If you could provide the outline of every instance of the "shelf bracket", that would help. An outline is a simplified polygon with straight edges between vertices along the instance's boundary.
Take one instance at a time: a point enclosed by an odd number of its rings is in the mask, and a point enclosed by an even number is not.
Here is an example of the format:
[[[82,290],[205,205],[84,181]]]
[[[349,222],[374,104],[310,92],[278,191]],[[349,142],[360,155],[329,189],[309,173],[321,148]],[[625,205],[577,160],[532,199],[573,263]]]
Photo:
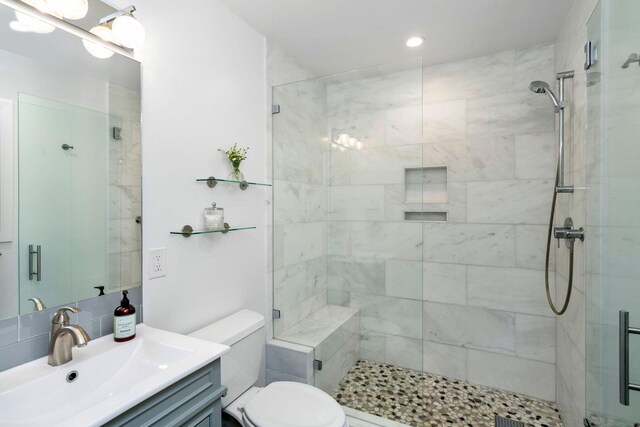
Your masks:
[[[187,224],[182,227],[181,232],[182,236],[186,238],[187,238],[193,235],[194,233],[193,227]],[[223,234],[227,234],[228,233],[230,228],[231,228],[229,224],[225,222],[224,225],[224,230],[219,231]]]
[[[211,176],[210,175],[207,179],[207,186],[210,188],[214,188],[217,184],[218,181],[217,181],[215,177]]]

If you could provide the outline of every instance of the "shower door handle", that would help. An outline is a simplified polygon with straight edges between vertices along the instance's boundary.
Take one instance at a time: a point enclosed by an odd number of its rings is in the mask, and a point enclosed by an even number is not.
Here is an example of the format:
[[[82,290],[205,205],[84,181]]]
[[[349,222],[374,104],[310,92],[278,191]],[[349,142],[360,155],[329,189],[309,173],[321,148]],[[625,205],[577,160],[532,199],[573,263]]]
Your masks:
[[[35,276],[36,281],[41,281],[42,277],[41,271],[42,269],[42,256],[41,245],[36,245],[34,251],[34,245],[30,244],[29,247],[29,280],[33,280]]]
[[[629,376],[629,335],[631,334],[640,335],[640,328],[635,328],[629,327],[629,313],[624,310],[619,310],[619,381],[620,403],[625,406],[629,406],[629,390],[640,391],[640,384],[636,384],[630,383]]]

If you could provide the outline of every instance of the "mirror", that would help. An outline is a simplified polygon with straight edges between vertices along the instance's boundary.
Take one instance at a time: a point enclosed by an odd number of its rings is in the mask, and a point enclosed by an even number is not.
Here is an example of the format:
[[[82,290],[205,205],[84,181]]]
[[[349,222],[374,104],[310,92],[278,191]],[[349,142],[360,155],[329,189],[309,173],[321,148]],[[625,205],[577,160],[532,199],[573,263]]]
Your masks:
[[[13,9],[0,4],[0,320],[38,310],[36,302],[41,301],[50,308],[98,296],[102,290],[107,294],[141,286],[141,198],[140,63],[118,54],[106,59],[94,58],[84,47],[81,39],[60,29],[46,34],[13,31],[9,25],[17,18]],[[104,3],[90,0],[89,15],[82,22],[86,28],[97,24],[100,18],[115,11]]]

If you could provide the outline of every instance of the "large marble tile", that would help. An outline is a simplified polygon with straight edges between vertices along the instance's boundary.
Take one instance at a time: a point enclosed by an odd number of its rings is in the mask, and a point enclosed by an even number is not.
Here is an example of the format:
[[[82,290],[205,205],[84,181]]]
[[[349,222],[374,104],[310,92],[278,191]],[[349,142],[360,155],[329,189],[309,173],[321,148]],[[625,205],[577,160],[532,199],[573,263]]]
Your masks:
[[[423,282],[422,262],[418,261],[388,260],[385,263],[385,276],[384,280],[385,288],[385,295],[394,297],[414,299],[418,300],[422,300]]]
[[[276,371],[295,376],[305,378],[310,378],[313,374],[313,348],[279,340],[269,340],[266,345],[266,351],[265,355],[266,363],[266,368]]]
[[[358,346],[359,348],[360,334],[360,318],[358,314],[354,314],[353,316],[340,325],[321,343],[315,347],[315,358],[324,361],[331,359],[346,345],[355,341],[358,342]]]
[[[350,75],[345,75],[342,81],[331,80],[327,86],[327,102],[330,121],[341,116],[357,113],[386,110],[391,108],[420,105],[422,94],[422,70],[419,66],[405,70],[393,72],[377,69],[370,69],[362,70],[360,76]]]
[[[466,348],[459,346],[447,345],[427,340],[423,340],[423,371],[440,375],[450,378],[461,380],[466,380],[467,376],[466,355]]]
[[[324,391],[330,393],[334,391],[351,368],[355,365],[359,358],[360,350],[360,343],[358,339],[349,340],[332,355],[329,359],[323,360],[323,367],[322,371],[316,371],[315,376],[315,381],[314,385]]]
[[[267,83],[268,87],[276,86],[308,79],[314,75],[298,63],[287,51],[277,44],[267,38],[266,45],[266,67]],[[278,90],[274,87],[274,91]]]
[[[383,146],[387,144],[387,140],[386,136],[387,130],[387,121],[386,117],[387,113],[384,109],[378,110],[362,112],[356,111],[337,116],[332,116],[330,121],[331,133],[331,137],[334,141],[343,133],[356,138],[361,141],[364,147],[370,148]],[[413,142],[413,144],[419,143],[419,139]]]
[[[344,256],[349,256],[351,253],[351,223],[347,222],[331,221],[327,223],[328,230],[327,235],[327,255]]]
[[[544,276],[542,271],[525,269],[509,268],[477,267],[471,266],[468,269],[468,304],[472,306],[529,314],[548,316],[552,315],[547,306],[546,296],[544,292]]]
[[[422,113],[423,109],[422,105],[415,105],[406,107],[389,109],[385,111],[385,144],[394,146],[399,145],[414,145],[422,142]]]
[[[503,92],[505,87],[513,87],[514,77],[514,51],[510,51],[466,60],[424,67],[424,104],[489,96],[491,94]]]
[[[284,265],[288,266],[322,256],[325,252],[325,235],[326,225],[320,222],[312,223],[299,223],[289,224],[284,227],[284,240],[283,257]]]
[[[516,179],[554,179],[557,165],[557,147],[556,134],[552,132],[518,135],[515,138],[515,157]]]
[[[548,100],[529,91],[506,92],[502,89],[491,96],[467,100],[467,134],[477,136],[498,136],[524,134],[539,132],[554,132],[554,111]]]
[[[544,225],[516,225],[516,261],[517,267],[539,270],[544,270],[545,266],[546,247],[548,231],[548,226]],[[550,249],[550,258],[549,263],[550,277],[554,277],[556,248],[555,241],[552,241]]]
[[[319,257],[274,271],[273,280],[273,302],[275,307],[282,310],[286,310],[291,307],[295,307],[301,302],[326,290],[328,286],[327,269],[327,261],[325,257]]]
[[[421,301],[360,293],[351,293],[350,307],[360,309],[361,319],[361,324],[363,333],[367,332],[380,333],[388,335],[397,335],[417,339],[421,339],[422,335],[422,303]]]
[[[281,224],[299,222],[305,220],[306,214],[306,188],[304,184],[279,180],[274,180],[273,185],[274,224]]]
[[[556,321],[554,318],[517,314],[516,317],[516,355],[520,357],[537,360],[554,364],[556,363]]]
[[[423,276],[423,285],[424,283],[423,298],[426,301],[465,305],[467,298],[467,285],[466,266],[462,265],[424,262],[423,267],[424,271]]]
[[[443,102],[431,104],[425,104],[423,108],[423,143],[439,143],[448,142],[453,143],[458,140],[462,140],[466,138],[466,100],[459,100],[457,101]]]
[[[425,261],[432,262],[511,267],[515,265],[515,231],[513,226],[473,224],[423,224],[424,236],[424,248],[423,255]]]
[[[553,364],[488,352],[472,350],[470,349],[467,354],[468,360],[468,380],[473,383],[483,384],[528,395],[549,401],[555,401],[555,368]]]
[[[515,55],[515,82],[514,89],[526,91],[532,81],[539,80],[545,81],[552,85],[555,80],[555,44],[547,44],[549,45],[538,46],[516,50]]]
[[[390,335],[380,332],[376,332],[369,330],[362,330],[360,337],[360,355],[361,359],[371,360],[380,362],[384,362],[385,358],[385,354],[386,338]]]
[[[334,257],[329,257],[328,270],[330,284],[330,288],[334,290],[342,290],[348,292],[363,292],[381,295],[385,294],[385,262],[381,260],[352,258]]]
[[[479,138],[475,137],[468,139],[432,144],[426,144],[423,149],[423,166],[447,166],[448,179],[453,182],[462,181],[476,181],[510,179],[514,179],[514,167],[515,161],[514,138],[510,136],[500,136],[488,138]]]
[[[379,221],[384,219],[385,209],[385,187],[381,185],[362,185],[360,186],[331,186],[329,189],[329,205],[328,214],[329,220],[346,220],[355,221],[359,220],[370,221]]]
[[[422,224],[418,223],[363,222],[355,222],[351,224],[351,255],[355,257],[361,257],[381,259],[421,260],[422,256],[422,239],[421,230]]]
[[[552,180],[517,180],[510,181],[473,182],[467,184],[467,217],[469,222],[480,223],[509,224],[545,224],[548,220],[553,184]]]
[[[351,183],[356,185],[371,184],[402,184],[404,180],[406,168],[417,168],[422,166],[422,145],[407,145],[403,146],[384,147],[374,148],[364,148],[358,151],[352,151],[350,155]]]
[[[385,363],[406,368],[417,370],[422,370],[422,354],[423,348],[421,339],[416,339],[393,335],[386,336],[385,347]]]
[[[329,153],[329,166],[328,164],[329,175],[328,180],[330,185],[347,185],[351,184],[351,162],[352,150],[346,150],[343,152],[339,150],[331,150]],[[357,156],[357,153],[353,154]]]
[[[515,354],[515,314],[481,308],[455,305],[424,302],[424,338],[430,341],[470,348],[475,348],[498,353]]]

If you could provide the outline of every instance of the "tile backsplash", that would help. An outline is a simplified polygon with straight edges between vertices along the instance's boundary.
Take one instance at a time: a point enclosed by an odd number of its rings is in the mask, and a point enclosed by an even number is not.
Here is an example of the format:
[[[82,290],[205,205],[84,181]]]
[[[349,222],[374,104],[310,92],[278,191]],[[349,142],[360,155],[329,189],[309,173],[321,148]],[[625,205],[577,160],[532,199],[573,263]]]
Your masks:
[[[52,308],[0,321],[0,372],[47,355],[50,336],[51,320],[56,311],[62,306]],[[117,292],[112,294],[74,302],[66,305],[79,307],[81,311],[77,314],[70,313],[70,323],[82,326],[93,340],[113,332],[113,312],[120,304],[121,294]],[[129,290],[128,297],[132,305],[136,307],[137,320],[140,324],[143,320],[142,307],[142,287],[137,287]]]

